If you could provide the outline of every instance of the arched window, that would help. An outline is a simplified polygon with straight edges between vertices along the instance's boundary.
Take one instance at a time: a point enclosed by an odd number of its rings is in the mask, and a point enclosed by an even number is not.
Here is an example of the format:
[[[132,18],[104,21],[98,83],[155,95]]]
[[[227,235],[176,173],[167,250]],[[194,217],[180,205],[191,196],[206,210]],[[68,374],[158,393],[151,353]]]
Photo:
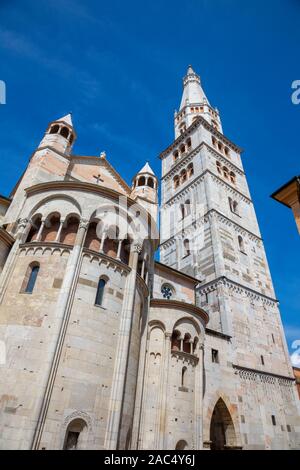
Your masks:
[[[173,294],[173,288],[168,284],[163,284],[161,288],[161,292],[164,298],[168,300],[170,300]]]
[[[185,367],[183,367],[181,373],[181,387],[185,387],[186,385],[186,378],[187,368]]]
[[[233,212],[233,203],[232,198],[228,197],[229,206],[231,211]]]
[[[40,266],[37,262],[36,264],[34,264],[30,265],[27,271],[25,278],[25,288],[22,290],[26,293],[32,293],[34,289],[37,278],[39,272]]]
[[[221,152],[223,149],[223,144],[220,142],[218,142],[218,148]]]
[[[183,342],[183,351],[186,353],[190,354],[191,352],[191,338],[189,334],[185,334]]]
[[[188,216],[190,215],[191,211],[191,205],[190,200],[186,200],[185,203],[185,215]]]
[[[145,184],[145,177],[143,176],[139,178],[138,182],[138,186],[144,186]]]
[[[69,425],[66,432],[64,445],[63,448],[65,450],[76,450],[81,448],[80,444],[82,444],[84,440],[84,436],[87,432],[87,426],[85,421],[79,418],[78,418],[74,420],[69,424]]]
[[[50,134],[55,134],[59,132],[59,125],[55,124],[57,125],[53,125],[50,129],[50,133],[49,131]]]
[[[184,144],[183,143],[180,147],[180,150],[181,154],[185,153],[186,149]]]
[[[190,148],[191,146],[191,138],[188,138],[186,141],[187,147]]]
[[[174,161],[176,161],[179,155],[178,151],[176,151],[178,150],[174,151],[173,156]]]
[[[236,182],[236,177],[235,173],[231,171],[230,174],[230,179],[233,184],[237,183]]]
[[[186,124],[184,122],[182,123],[181,124],[179,130],[180,130],[180,134],[183,134],[185,132],[186,128]]]
[[[216,164],[218,173],[221,174],[222,174],[222,170],[221,163],[217,161]]]
[[[32,224],[26,240],[26,243],[32,242],[37,240],[36,239],[41,225],[41,215],[38,215],[32,219]]]
[[[98,283],[97,292],[96,294],[95,305],[100,306],[102,306],[103,302],[104,293],[106,282],[105,280],[101,278]]]
[[[240,236],[238,236],[238,238],[239,248],[241,252],[245,253],[245,250],[243,238]]]
[[[180,174],[181,179],[181,183],[184,183],[187,179],[187,173],[185,169],[183,169]]]
[[[178,186],[179,186],[180,180],[178,175],[176,175],[173,180],[175,190]]]
[[[148,180],[148,184],[147,182],[148,187],[154,188],[154,183],[153,179],[149,177]]]
[[[190,255],[190,243],[188,239],[185,239],[183,244],[184,246],[184,257],[186,257]]]
[[[232,211],[236,214],[238,214],[238,202],[236,201],[232,201]]]
[[[68,138],[69,136],[69,129],[67,127],[63,127],[60,132],[60,133],[63,137]]]
[[[227,147],[225,147],[224,150],[226,156],[229,156],[229,148]]]
[[[223,174],[226,179],[228,178],[228,176],[229,172],[227,167],[223,167]]]
[[[188,446],[187,442],[185,440],[182,440],[178,441],[176,445],[175,450],[186,450]]]
[[[184,219],[185,215],[185,209],[184,204],[180,204],[180,209],[181,219]]]
[[[217,141],[215,137],[213,135],[212,138],[212,143],[215,147],[217,145]]]
[[[175,351],[180,351],[181,342],[180,339],[180,332],[176,330],[174,330],[172,334],[171,343],[171,349]]]
[[[193,163],[190,163],[187,168],[188,175],[189,177],[193,176],[194,172]]]

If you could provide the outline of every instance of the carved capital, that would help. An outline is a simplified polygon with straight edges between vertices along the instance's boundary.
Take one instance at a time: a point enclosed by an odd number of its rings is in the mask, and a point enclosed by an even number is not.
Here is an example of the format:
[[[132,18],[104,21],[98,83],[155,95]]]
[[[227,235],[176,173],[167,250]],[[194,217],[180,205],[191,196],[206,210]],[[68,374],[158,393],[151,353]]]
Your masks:
[[[82,228],[86,230],[88,229],[89,224],[89,220],[84,218],[83,217],[80,221],[79,227],[80,229]]]
[[[18,221],[18,230],[25,229],[27,226],[29,222],[29,219],[27,218],[20,218]]]
[[[137,242],[133,244],[133,252],[136,253],[140,254],[142,251],[142,244],[141,242]]]

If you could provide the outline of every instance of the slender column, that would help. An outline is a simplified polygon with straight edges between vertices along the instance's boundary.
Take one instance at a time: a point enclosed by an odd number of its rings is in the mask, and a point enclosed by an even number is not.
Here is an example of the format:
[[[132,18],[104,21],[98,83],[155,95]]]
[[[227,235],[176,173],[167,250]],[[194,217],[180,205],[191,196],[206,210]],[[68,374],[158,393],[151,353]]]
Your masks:
[[[203,358],[204,344],[200,342],[198,350],[199,356],[199,360],[195,367],[195,376],[194,399],[194,407],[195,411],[194,416],[194,449],[198,450],[203,448]]]
[[[145,259],[143,259],[141,272],[141,276],[144,280],[145,265]]]
[[[123,240],[121,238],[118,242],[117,258],[118,259],[120,259],[121,253],[122,244]]]
[[[20,244],[24,242],[27,236],[30,229],[29,221],[26,217],[18,221],[18,226],[14,244],[13,245],[6,260],[5,264],[0,276],[0,304],[2,303],[5,292],[16,262],[17,254]]]
[[[180,351],[183,351],[183,343],[184,339],[182,338],[180,338]]]
[[[104,245],[107,233],[108,232],[104,231],[101,238],[100,248],[99,251],[102,252],[103,252]]]
[[[60,242],[60,238],[62,229],[63,228],[64,220],[62,220],[61,219],[60,224],[55,240],[55,242]]]
[[[134,304],[138,256],[142,249],[142,245],[137,243],[133,247],[130,258],[131,271],[128,275],[125,283],[124,298],[121,315],[116,354],[109,408],[108,419],[104,444],[104,448],[108,450],[113,449],[117,449],[118,445],[120,425],[121,423],[122,408],[127,368],[132,322]]]
[[[42,218],[41,225],[37,234],[36,240],[37,242],[41,240],[42,233],[45,225],[45,220],[43,219]]]
[[[57,319],[60,319],[60,324],[58,330],[57,340],[53,356],[49,361],[49,365],[46,376],[47,380],[45,386],[45,391],[40,404],[38,416],[36,418],[37,423],[33,437],[32,445],[32,449],[38,449],[41,441],[48,410],[60,360],[71,311],[73,300],[73,296],[76,288],[78,276],[81,268],[81,264],[80,260],[81,256],[87,229],[89,224],[88,220],[82,219],[80,223],[74,245],[68,261],[60,293],[57,301],[55,315]]]
[[[188,341],[190,342],[190,354],[193,354],[193,340]]]
[[[159,439],[157,449],[167,449],[166,434],[167,405],[168,380],[169,376],[169,368],[171,353],[171,341],[172,333],[165,332],[165,336],[164,359],[163,370],[161,394],[160,407],[161,412],[160,413]]]

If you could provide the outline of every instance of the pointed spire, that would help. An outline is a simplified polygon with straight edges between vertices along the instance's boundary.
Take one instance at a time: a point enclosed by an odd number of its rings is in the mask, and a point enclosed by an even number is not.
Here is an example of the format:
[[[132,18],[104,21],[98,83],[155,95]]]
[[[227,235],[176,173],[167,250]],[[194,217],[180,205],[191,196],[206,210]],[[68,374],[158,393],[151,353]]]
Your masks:
[[[66,115],[61,118],[56,120],[56,122],[63,122],[67,124],[72,127],[73,127],[72,118],[71,113],[70,113]]]
[[[184,108],[188,104],[198,104],[202,103],[206,100],[207,104],[208,101],[204,92],[201,85],[201,81],[199,75],[196,74],[191,65],[188,65],[187,73],[183,80],[184,88],[181,102],[180,106],[180,110]]]
[[[138,173],[138,174],[145,173],[151,174],[155,176],[155,175],[148,162],[146,162],[146,163],[143,167]]]

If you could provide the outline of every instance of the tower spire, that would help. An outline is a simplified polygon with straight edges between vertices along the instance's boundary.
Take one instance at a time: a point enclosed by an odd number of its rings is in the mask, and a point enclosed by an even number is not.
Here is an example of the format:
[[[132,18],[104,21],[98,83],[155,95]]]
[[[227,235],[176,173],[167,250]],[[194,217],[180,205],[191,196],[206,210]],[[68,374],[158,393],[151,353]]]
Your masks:
[[[184,88],[180,106],[180,110],[184,108],[188,104],[200,104],[206,101],[209,105],[206,95],[201,85],[200,75],[196,74],[191,65],[188,66],[186,77],[183,78],[183,84]]]
[[[200,115],[210,123],[213,127],[222,132],[222,126],[218,110],[213,108],[210,104],[202,87],[200,76],[196,73],[191,65],[189,65],[185,76],[183,79],[183,92],[179,112],[175,112],[175,136],[176,138],[186,130],[197,118]]]

